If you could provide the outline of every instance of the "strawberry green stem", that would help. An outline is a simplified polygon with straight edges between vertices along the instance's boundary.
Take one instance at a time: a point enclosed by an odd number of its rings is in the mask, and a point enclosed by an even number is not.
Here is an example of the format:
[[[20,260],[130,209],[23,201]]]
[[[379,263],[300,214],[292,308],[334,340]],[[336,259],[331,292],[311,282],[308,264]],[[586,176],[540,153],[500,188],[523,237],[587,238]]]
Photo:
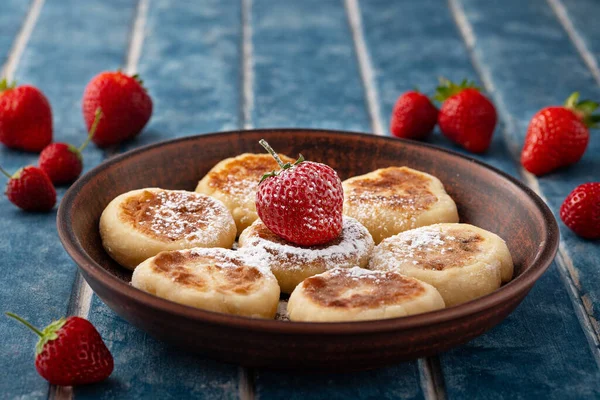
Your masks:
[[[0,173],[1,173],[10,179],[12,179],[12,176],[5,170],[1,167],[0,168]]]
[[[88,135],[86,139],[83,144],[79,147],[78,151],[81,152],[85,149],[91,140],[95,133],[100,120],[104,116],[100,107],[98,107],[95,113],[95,117],[92,126]]]
[[[38,336],[43,337],[44,335],[41,331],[36,328],[27,321],[15,314],[10,312],[6,312],[5,314],[9,317],[15,319],[20,322],[26,326],[38,335]]]
[[[283,169],[285,169],[285,165],[279,156],[269,144],[263,139],[262,138],[259,142],[269,153],[275,159],[279,166]]]

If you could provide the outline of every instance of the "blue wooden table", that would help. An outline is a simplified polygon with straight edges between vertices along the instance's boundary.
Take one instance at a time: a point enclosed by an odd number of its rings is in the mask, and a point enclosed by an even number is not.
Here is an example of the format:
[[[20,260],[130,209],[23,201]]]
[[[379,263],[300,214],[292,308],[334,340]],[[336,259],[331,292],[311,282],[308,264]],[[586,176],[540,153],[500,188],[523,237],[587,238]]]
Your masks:
[[[254,127],[313,127],[365,131],[387,136],[389,115],[397,95],[416,86],[431,93],[439,77],[476,79],[496,104],[500,119],[490,151],[479,158],[522,180],[543,197],[556,215],[563,199],[577,184],[600,179],[600,137],[593,134],[586,154],[577,165],[538,179],[524,171],[517,162],[529,119],[540,107],[561,103],[573,90],[600,101],[600,3],[594,0],[448,0],[334,0],[30,0],[3,0],[0,9],[0,75],[41,87],[53,106],[55,140],[79,144],[86,135],[79,104],[86,82],[99,71],[119,68],[141,75],[154,101],[154,115],[142,135],[134,141],[105,151],[89,146],[84,153],[86,170],[114,155],[148,143],[198,133]],[[0,201],[0,305],[41,325],[68,313],[87,317],[96,325],[115,357],[115,370],[108,382],[76,389],[51,387],[37,375],[32,361],[35,337],[7,318],[0,318],[0,399],[70,398],[89,399],[157,398],[372,399],[468,399],[535,398],[572,399],[600,398],[600,243],[581,240],[560,223],[562,237],[559,255],[520,307],[498,327],[467,344],[438,356],[373,371],[342,375],[303,375],[242,368],[195,356],[155,340],[119,318],[91,292],[60,245],[55,228],[55,214],[25,214],[5,200]],[[0,164],[11,171],[36,161],[36,155],[0,149]],[[458,150],[436,131],[432,143]]]

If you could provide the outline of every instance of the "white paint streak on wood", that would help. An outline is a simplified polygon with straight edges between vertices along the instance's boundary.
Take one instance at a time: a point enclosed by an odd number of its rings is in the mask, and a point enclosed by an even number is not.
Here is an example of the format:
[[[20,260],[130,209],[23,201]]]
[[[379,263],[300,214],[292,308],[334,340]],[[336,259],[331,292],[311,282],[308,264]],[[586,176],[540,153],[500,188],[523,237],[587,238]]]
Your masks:
[[[50,388],[48,399],[59,400],[69,400],[73,398],[73,387],[71,386],[55,386],[53,384]]]
[[[253,373],[251,369],[243,367],[239,367],[238,370],[239,381],[238,392],[240,400],[255,400],[255,395]]]
[[[510,131],[516,127],[511,115],[503,106],[502,100],[491,85],[492,81],[490,72],[475,54],[474,48],[476,40],[472,27],[463,9],[458,0],[448,0],[451,12],[457,25],[469,52],[473,66],[479,75],[484,87],[491,95],[501,117],[505,124],[502,130],[505,142],[514,160],[519,166],[519,173],[524,183],[528,186],[547,204],[549,204],[542,191],[537,178],[523,168],[520,164],[520,152],[521,144],[516,142],[510,135]],[[600,337],[596,328],[597,323],[592,314],[588,313],[583,303],[583,297],[579,280],[579,273],[567,251],[565,243],[560,240],[556,261],[560,276],[566,288],[573,307],[587,339],[596,362],[600,367]]]
[[[24,22],[13,43],[13,45],[8,55],[7,60],[0,71],[0,78],[5,78],[10,81],[14,79],[14,74],[26,46],[37,21],[44,3],[44,0],[33,0],[27,13]]]
[[[87,318],[90,310],[93,293],[91,288],[84,279],[79,272],[75,282],[74,289],[71,296],[71,302],[69,307],[68,314],[78,316],[83,318]]]
[[[252,0],[241,0],[241,15],[242,31],[241,46],[242,50],[241,73],[241,87],[242,99],[240,120],[242,129],[253,129],[252,116],[254,105],[254,72],[253,49],[252,14]],[[251,369],[240,366],[238,369],[238,396],[240,400],[254,400],[255,396],[255,391],[253,373]]]
[[[358,61],[359,68],[365,91],[368,109],[370,116],[373,131],[376,135],[385,136],[386,132],[382,124],[381,109],[379,101],[379,96],[375,80],[375,71],[367,47],[364,37],[362,22],[358,0],[345,0],[345,6],[352,34]]]
[[[558,19],[576,48],[581,57],[592,74],[597,83],[600,85],[600,69],[595,57],[586,44],[584,40],[574,26],[563,3],[559,0],[547,0],[549,5],[556,15]]]
[[[137,69],[142,50],[145,33],[145,27],[149,4],[149,0],[139,0],[137,6],[133,27],[131,31],[128,51],[125,65],[124,72],[130,75],[137,73]]]
[[[242,20],[242,107],[241,124],[243,129],[253,129],[252,116],[254,105],[254,72],[253,52],[252,29],[252,0],[241,0]]]
[[[418,362],[419,371],[421,386],[425,400],[446,400],[446,391],[442,373],[437,356],[419,359]]]

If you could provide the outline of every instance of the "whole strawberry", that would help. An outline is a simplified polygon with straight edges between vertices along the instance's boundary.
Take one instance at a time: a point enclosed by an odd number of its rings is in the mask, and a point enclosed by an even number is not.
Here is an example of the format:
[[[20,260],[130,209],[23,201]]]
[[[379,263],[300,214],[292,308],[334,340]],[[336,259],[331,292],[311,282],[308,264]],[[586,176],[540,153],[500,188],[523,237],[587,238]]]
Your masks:
[[[579,93],[575,92],[567,100],[564,106],[553,106],[545,108],[536,113],[530,121],[521,155],[521,162],[525,169],[538,176],[546,174],[559,168],[573,164],[580,160],[586,150],[589,140],[589,128],[595,128],[600,120],[600,116],[591,114],[599,105],[589,100],[578,101]]]
[[[10,148],[33,152],[39,152],[52,141],[52,115],[49,102],[40,90],[30,85],[16,86],[15,82],[9,85],[5,78],[0,83],[0,142]]]
[[[82,152],[93,137],[99,122],[102,117],[102,113],[100,107],[96,111],[94,122],[86,140],[78,149],[72,145],[64,143],[52,143],[44,148],[40,155],[38,163],[40,168],[49,176],[52,182],[56,185],[71,183],[77,179],[81,173],[83,168],[83,161]]]
[[[440,129],[444,135],[474,154],[484,152],[489,148],[497,121],[497,114],[494,106],[480,91],[474,84],[465,80],[458,85],[442,78],[441,84],[437,89],[435,99],[442,102],[438,117],[438,122]]]
[[[18,207],[26,211],[41,212],[50,211],[54,206],[56,202],[56,191],[48,175],[42,169],[32,166],[28,166],[19,170],[11,176],[4,169],[0,168],[0,172],[9,178],[5,193],[8,199]]]
[[[585,238],[592,239],[600,239],[600,182],[593,182],[580,185],[571,192],[564,201],[560,209],[560,216],[565,225],[578,235]]]
[[[307,161],[300,155],[299,159],[293,164],[289,163],[284,164],[275,152],[265,141],[259,141],[280,165],[281,169],[264,175],[259,185],[256,197],[256,207],[259,217],[268,228],[277,235],[290,242],[304,246],[309,246],[327,243],[339,236],[342,230],[343,191],[341,181],[336,172],[328,166],[323,164]]]
[[[390,130],[393,135],[400,138],[415,139],[425,139],[433,130],[437,121],[438,115],[438,109],[433,105],[428,97],[417,91],[410,91],[400,95],[394,106],[390,124]]]
[[[99,147],[106,147],[117,144],[125,140],[130,139],[139,134],[150,118],[153,106],[152,101],[137,75],[129,76],[121,72],[103,72],[93,78],[88,84],[85,89],[82,102],[83,115],[89,132],[94,121],[96,109],[101,108],[105,117],[99,123],[95,134],[91,140]]]
[[[40,338],[36,346],[35,366],[39,374],[52,385],[69,386],[80,385],[98,382],[108,378],[113,370],[114,364],[112,356],[95,327],[87,320],[77,317],[62,318],[52,323],[40,331],[22,318],[12,313],[6,313],[6,315],[19,321],[36,333]]]

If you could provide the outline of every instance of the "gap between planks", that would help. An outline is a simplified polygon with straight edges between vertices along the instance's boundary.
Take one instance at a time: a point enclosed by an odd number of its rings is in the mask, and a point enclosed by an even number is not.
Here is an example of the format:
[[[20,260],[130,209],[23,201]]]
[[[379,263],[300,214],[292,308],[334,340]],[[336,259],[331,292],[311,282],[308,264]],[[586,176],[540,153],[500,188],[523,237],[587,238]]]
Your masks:
[[[500,104],[498,111],[504,124],[502,130],[504,141],[513,159],[519,166],[518,170],[522,180],[529,187],[548,205],[548,202],[542,191],[537,178],[522,167],[519,160],[520,147],[519,143],[515,143],[510,139],[509,129],[517,128],[510,115],[503,106],[502,100],[496,92],[489,72],[478,59],[475,53],[475,37],[470,23],[463,9],[458,0],[448,0],[451,13],[468,50],[473,67],[480,78],[484,87],[493,99],[495,103]],[[559,273],[586,338],[593,356],[600,369],[600,335],[598,322],[593,315],[593,311],[582,295],[578,272],[567,250],[564,242],[560,240],[557,256],[555,260]],[[547,0],[552,3],[560,4],[558,0]],[[585,60],[585,56],[576,44],[581,55]],[[566,26],[570,38],[573,39]],[[595,76],[593,69],[591,73]]]
[[[344,0],[345,8],[354,43],[355,49],[365,93],[367,104],[373,131],[377,135],[383,136],[387,134],[383,127],[380,102],[375,77],[375,70],[366,44],[359,3],[358,0]],[[438,356],[419,359],[418,364],[421,387],[424,395],[427,400],[446,400],[446,395],[443,375]]]
[[[125,73],[131,75],[136,73],[143,45],[146,21],[149,5],[149,0],[139,0],[137,4],[126,55],[124,69]],[[82,276],[79,270],[76,276],[67,311],[67,315],[88,318],[92,301],[93,291]],[[73,397],[73,389],[69,386],[60,386],[50,385],[48,399],[51,400],[71,400]],[[111,158],[119,153],[119,146],[115,146],[105,151],[105,159]]]
[[[254,66],[253,57],[252,26],[252,0],[241,0],[241,16],[242,28],[241,47],[242,51],[241,70],[241,83],[242,91],[240,113],[240,125],[242,129],[253,129],[252,119],[252,115],[254,107],[254,75],[253,70]]]
[[[253,0],[240,0],[241,8],[241,23],[242,27],[241,36],[241,72],[240,76],[241,80],[241,90],[240,113],[239,125],[241,129],[253,129],[252,116],[254,105],[254,76],[252,19],[252,12]],[[239,366],[238,369],[238,396],[240,400],[255,400],[255,369]]]
[[[379,95],[375,81],[375,72],[369,52],[365,41],[361,15],[358,0],[344,0],[345,8],[352,35],[361,76],[365,92],[368,110],[370,116],[373,133],[380,136],[385,136],[386,132],[383,127],[381,113],[381,107],[379,101]]]
[[[37,21],[44,3],[44,0],[32,0],[31,4],[25,17],[24,22],[20,30],[16,36],[5,63],[0,71],[0,78],[5,78],[9,81],[13,80],[15,71]]]
[[[422,391],[426,400],[446,400],[446,392],[442,369],[438,355],[430,357],[422,358],[418,360],[419,373]]]
[[[568,35],[586,65],[587,66],[598,85],[600,85],[600,69],[596,60],[593,54],[587,46],[584,40],[575,28],[573,22],[572,22],[564,5],[560,0],[547,0],[550,7],[556,15],[559,21]]]

